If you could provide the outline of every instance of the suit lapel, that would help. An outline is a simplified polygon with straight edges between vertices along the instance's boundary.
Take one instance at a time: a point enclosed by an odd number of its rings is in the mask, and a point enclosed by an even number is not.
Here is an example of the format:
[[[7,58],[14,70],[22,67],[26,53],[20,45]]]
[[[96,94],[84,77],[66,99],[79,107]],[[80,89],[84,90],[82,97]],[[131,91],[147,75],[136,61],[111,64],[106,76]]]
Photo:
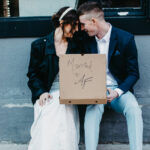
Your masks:
[[[46,44],[45,53],[45,55],[54,54],[56,54],[54,43],[54,31],[52,31],[48,36]]]
[[[117,42],[117,38],[116,34],[115,27],[112,26],[112,28],[110,40],[109,46],[108,59],[108,65],[110,63],[111,57],[115,49]],[[90,37],[90,42],[89,42],[85,45],[88,47],[89,45],[90,49],[90,53],[98,53],[97,44],[95,37]]]
[[[117,43],[116,32],[115,34],[115,29],[113,26],[112,28],[110,40],[109,46],[108,59],[108,65],[109,65],[111,58],[112,55],[115,49]]]

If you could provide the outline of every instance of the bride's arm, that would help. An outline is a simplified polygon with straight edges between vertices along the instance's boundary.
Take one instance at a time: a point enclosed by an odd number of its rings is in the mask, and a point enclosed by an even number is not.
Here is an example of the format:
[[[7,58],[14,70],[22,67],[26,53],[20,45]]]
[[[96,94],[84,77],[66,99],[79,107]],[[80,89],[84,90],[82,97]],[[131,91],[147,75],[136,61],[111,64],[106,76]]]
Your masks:
[[[28,71],[27,75],[29,79],[28,84],[29,87],[32,93],[32,100],[34,104],[36,100],[39,99],[40,95],[46,92],[49,92],[43,87],[45,87],[43,82],[38,76],[38,67],[41,62],[42,52],[40,51],[42,51],[40,47],[39,48],[39,44],[38,41],[34,42],[33,42],[31,46],[30,62],[29,63]]]

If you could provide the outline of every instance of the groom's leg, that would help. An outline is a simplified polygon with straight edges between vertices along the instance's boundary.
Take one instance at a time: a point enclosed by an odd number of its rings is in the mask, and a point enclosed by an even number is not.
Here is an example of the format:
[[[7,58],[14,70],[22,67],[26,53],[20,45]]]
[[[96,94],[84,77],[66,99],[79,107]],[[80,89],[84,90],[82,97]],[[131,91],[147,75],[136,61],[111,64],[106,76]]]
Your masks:
[[[130,150],[142,150],[143,132],[143,123],[141,110],[134,95],[130,92],[128,92],[124,94],[117,99],[116,99],[111,102],[111,106],[114,110],[123,114],[126,118],[128,130],[128,133],[130,145]]]
[[[85,144],[86,150],[96,150],[97,148],[99,136],[99,127],[102,117],[104,110],[104,105],[102,104],[98,104],[94,105],[88,105],[86,109],[85,119],[84,122],[85,138]]]

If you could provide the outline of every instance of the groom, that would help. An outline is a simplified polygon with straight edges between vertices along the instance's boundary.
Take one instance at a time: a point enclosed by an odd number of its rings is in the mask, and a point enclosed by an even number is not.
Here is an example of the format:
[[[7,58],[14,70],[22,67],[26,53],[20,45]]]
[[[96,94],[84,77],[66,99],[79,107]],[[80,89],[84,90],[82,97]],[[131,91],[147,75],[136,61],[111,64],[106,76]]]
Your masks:
[[[86,31],[89,36],[84,39],[85,45],[84,43],[85,49],[92,53],[106,54],[107,62],[106,68],[107,80],[107,88],[108,92],[107,99],[108,103],[105,106],[109,106],[115,111],[120,113],[124,115],[126,119],[127,123],[129,140],[130,146],[130,150],[142,150],[143,123],[142,118],[141,110],[134,95],[129,91],[132,91],[132,88],[136,82],[139,78],[138,62],[137,57],[137,51],[133,35],[127,32],[117,28],[113,26],[109,23],[105,21],[104,17],[104,13],[99,3],[93,2],[86,2],[79,7],[78,12],[82,30]],[[99,127],[102,117],[104,111],[104,104],[97,104],[95,105],[87,105],[86,110],[84,123],[85,137],[85,142],[86,150],[96,150],[98,144],[99,134]]]

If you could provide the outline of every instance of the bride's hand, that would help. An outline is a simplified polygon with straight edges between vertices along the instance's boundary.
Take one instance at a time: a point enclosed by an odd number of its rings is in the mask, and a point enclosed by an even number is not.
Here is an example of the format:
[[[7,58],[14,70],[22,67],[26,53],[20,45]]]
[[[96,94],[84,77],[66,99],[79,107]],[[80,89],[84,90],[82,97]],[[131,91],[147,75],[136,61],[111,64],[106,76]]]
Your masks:
[[[44,92],[46,93],[41,94],[39,100],[39,105],[41,106],[45,105],[46,101],[50,101],[48,100],[53,98],[52,97],[48,92]]]

